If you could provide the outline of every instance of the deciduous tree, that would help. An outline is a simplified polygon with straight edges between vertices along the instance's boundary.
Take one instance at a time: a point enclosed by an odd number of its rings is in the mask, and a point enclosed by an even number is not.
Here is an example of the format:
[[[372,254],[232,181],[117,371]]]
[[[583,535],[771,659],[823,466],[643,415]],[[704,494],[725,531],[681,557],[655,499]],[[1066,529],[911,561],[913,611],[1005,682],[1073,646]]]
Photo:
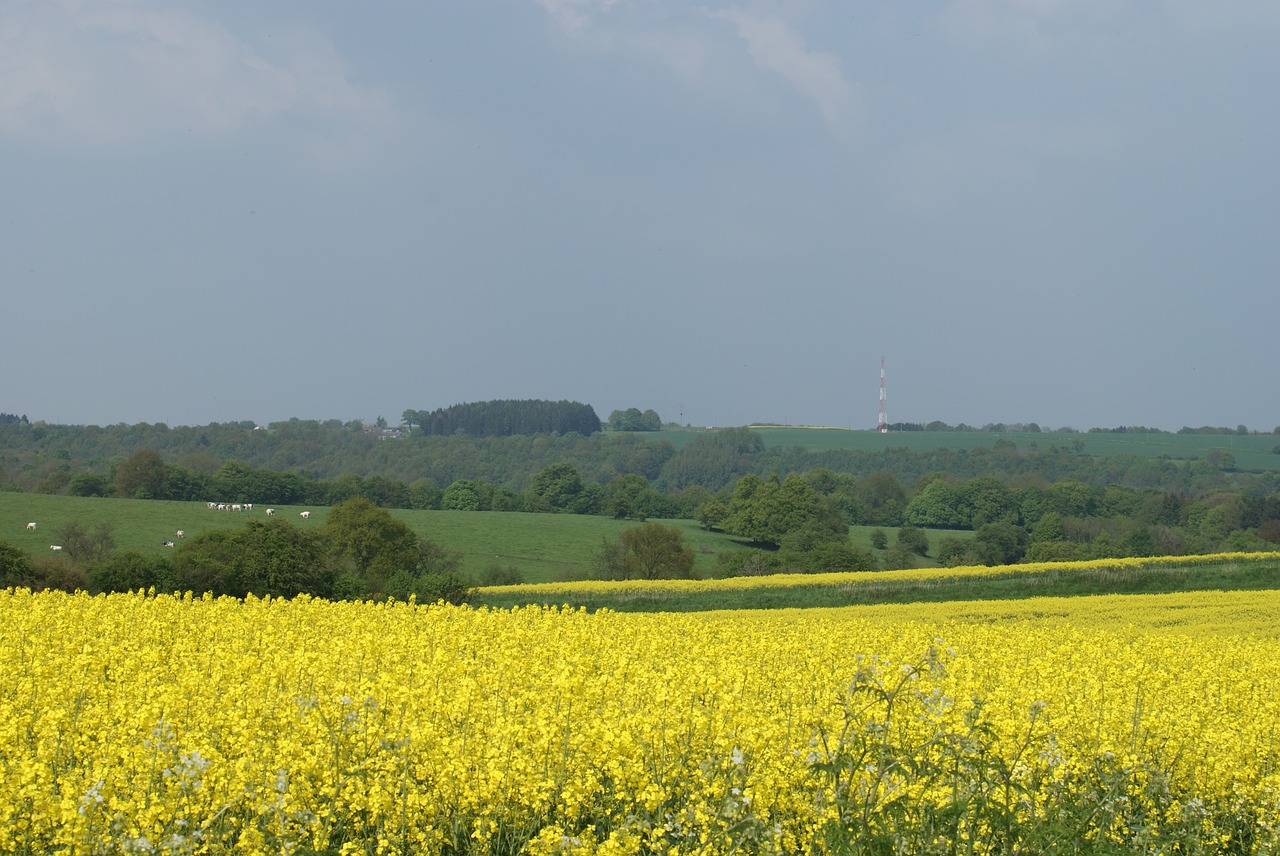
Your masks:
[[[934,528],[962,528],[967,524],[960,510],[960,496],[953,487],[940,479],[931,482],[911,499],[904,512],[903,519],[908,524],[916,526]]]
[[[693,576],[694,554],[692,549],[685,544],[682,533],[678,529],[654,523],[646,524],[626,530],[619,537],[624,549],[623,562],[627,578],[640,579],[656,579],[689,578]]]
[[[325,523],[324,530],[331,555],[352,561],[356,574],[365,579],[371,591],[380,592],[383,584],[397,572],[416,568],[420,559],[418,537],[408,525],[364,498],[353,498],[331,509]]]
[[[118,467],[115,479],[117,493],[123,497],[144,499],[165,498],[165,465],[160,453],[153,449],[142,449],[133,454]]]
[[[614,541],[605,540],[593,563],[597,576],[608,579],[672,579],[693,577],[694,554],[692,549],[686,545],[679,529],[654,523],[647,523],[626,530]]]

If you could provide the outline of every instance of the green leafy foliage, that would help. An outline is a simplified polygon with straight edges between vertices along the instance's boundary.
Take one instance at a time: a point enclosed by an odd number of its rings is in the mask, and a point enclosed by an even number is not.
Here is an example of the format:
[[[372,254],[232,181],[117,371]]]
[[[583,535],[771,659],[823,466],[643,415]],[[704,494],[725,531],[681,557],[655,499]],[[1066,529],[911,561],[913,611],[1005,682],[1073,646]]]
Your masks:
[[[929,549],[929,540],[927,534],[919,528],[911,526],[904,526],[898,529],[896,537],[896,543],[915,555],[922,556],[928,555]]]
[[[903,521],[911,526],[952,529],[966,527],[968,522],[961,511],[961,496],[948,482],[936,480],[931,482],[915,495],[907,505],[903,515]]]
[[[616,431],[639,432],[649,432],[661,430],[662,426],[661,418],[655,411],[648,409],[642,412],[637,408],[632,407],[625,410],[615,410],[611,412],[608,423],[610,429]]]
[[[591,513],[595,497],[588,493],[577,470],[570,464],[562,462],[547,467],[534,476],[529,492],[531,496],[530,510],[572,513]]]
[[[241,528],[216,530],[186,540],[177,547],[172,562],[171,583],[180,588],[201,592],[242,597],[248,594],[288,597],[303,593],[327,596],[331,593],[334,570],[326,560],[325,542],[319,532],[302,530],[282,519],[248,520]],[[109,565],[93,579],[104,586],[115,572],[126,573],[131,569]],[[164,568],[155,566],[149,572],[164,576]]]
[[[123,592],[154,589],[158,592],[169,593],[182,590],[182,582],[175,574],[172,563],[163,557],[147,556],[135,551],[118,551],[91,565],[88,574],[89,590],[95,593]]]
[[[751,542],[803,551],[823,542],[847,539],[848,526],[842,514],[829,502],[818,495],[810,482],[799,476],[789,476],[780,482],[775,475],[764,481],[751,475],[739,479],[722,525],[725,531],[741,536]]]
[[[323,535],[329,554],[335,558],[349,562],[355,574],[364,580],[370,592],[381,592],[388,581],[398,573],[415,571],[420,559],[418,537],[404,522],[391,516],[389,512],[360,497],[356,497],[331,508],[324,525]]]
[[[777,472],[780,488],[795,475],[807,482],[823,511],[847,525],[980,529],[988,523],[1009,523],[1028,533],[1027,556],[1148,555],[1214,551],[1263,541],[1261,525],[1280,518],[1280,475],[1258,463],[1274,466],[1274,436],[1210,430],[1160,435],[1158,448],[1133,428],[1085,435],[1036,434],[1028,446],[1003,434],[950,432],[945,439],[959,448],[921,445],[928,431],[903,431],[864,449],[863,432],[736,428],[719,431],[664,431],[660,440],[623,432],[492,436],[420,434],[394,440],[354,422],[290,420],[261,428],[247,422],[171,428],[165,425],[57,426],[17,418],[0,424],[0,443],[6,450],[0,487],[77,496],[133,496],[174,501],[217,501],[322,507],[359,497],[383,508],[574,511],[625,520],[696,518],[710,531],[726,530],[737,483]],[[734,520],[740,538],[799,554],[816,549],[838,527],[824,523],[795,526],[796,518],[814,519],[798,489],[791,500],[769,506],[763,497]],[[1005,544],[981,554],[972,543],[961,548],[973,562],[1016,553]],[[68,545],[60,565],[93,563],[100,555]],[[1147,450],[1142,454],[1096,454],[1120,441]],[[50,527],[41,547],[61,537]]]
[[[21,586],[28,580],[30,573],[30,563],[27,553],[16,546],[0,541],[0,587]]]
[[[143,449],[133,454],[117,469],[115,481],[117,491],[121,496],[146,499],[157,498],[168,498],[164,461],[160,454],[153,449]]]
[[[757,465],[754,459],[764,452],[764,442],[760,436],[746,428],[731,428],[712,433],[700,434],[671,457],[662,470],[661,480],[667,488],[678,489],[693,485],[700,485],[715,490],[729,484],[733,479],[754,471]]]
[[[640,579],[644,580],[693,578],[694,553],[685,543],[682,533],[677,529],[652,522],[624,530],[616,540],[603,542],[594,562],[594,575],[601,579]]]
[[[406,410],[403,417],[419,432],[428,435],[449,435],[460,433],[478,436],[508,436],[517,434],[576,433],[586,436],[601,431],[601,422],[591,405],[568,401],[524,400],[497,400],[483,402],[459,404],[429,412]]]

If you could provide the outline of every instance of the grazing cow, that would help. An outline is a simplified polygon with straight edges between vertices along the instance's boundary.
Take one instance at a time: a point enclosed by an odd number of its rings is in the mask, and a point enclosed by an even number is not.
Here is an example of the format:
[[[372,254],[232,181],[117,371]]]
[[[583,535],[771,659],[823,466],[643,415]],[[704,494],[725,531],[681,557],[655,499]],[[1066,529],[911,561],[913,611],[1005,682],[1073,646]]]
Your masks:
[[[26,526],[26,530],[31,531],[36,530],[37,526],[37,522],[29,522]]]
[[[167,540],[162,542],[162,546],[165,547],[174,547],[175,545],[173,541],[167,541]]]
[[[233,511],[238,512],[242,510],[242,504],[232,504],[229,508]]]
[[[184,538],[185,536],[185,530],[180,529],[176,531],[176,537],[180,538]]]
[[[245,503],[244,506],[244,510],[249,511],[253,510],[253,504],[251,503]]]
[[[275,509],[273,508],[267,508],[265,511],[266,515],[271,516],[275,514]]]
[[[54,551],[60,551],[64,548],[60,545],[50,545],[50,549]]]
[[[309,511],[302,511],[301,513],[300,511],[300,516],[305,519],[307,519],[311,516],[311,512]]]

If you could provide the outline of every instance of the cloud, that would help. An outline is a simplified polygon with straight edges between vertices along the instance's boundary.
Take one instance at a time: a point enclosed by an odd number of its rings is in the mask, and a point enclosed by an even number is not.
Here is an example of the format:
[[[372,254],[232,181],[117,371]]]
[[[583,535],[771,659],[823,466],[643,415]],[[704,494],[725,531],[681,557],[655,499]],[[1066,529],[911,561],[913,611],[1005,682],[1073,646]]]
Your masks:
[[[174,137],[226,137],[255,124],[298,115],[313,123],[331,123],[330,131],[351,123],[365,124],[386,112],[386,95],[351,83],[340,57],[328,41],[313,35],[286,35],[257,46],[191,9],[165,3],[56,0],[10,5],[0,16],[0,136],[69,148],[131,147]]]
[[[758,68],[780,75],[801,95],[817,105],[828,125],[840,131],[848,131],[860,113],[860,100],[854,87],[844,79],[838,58],[833,55],[810,50],[803,39],[788,22],[777,16],[738,8],[713,13],[715,17],[728,21],[735,26],[738,35],[747,43],[749,53]]]
[[[1123,0],[952,0],[937,12],[934,24],[947,39],[978,49],[1000,48],[1036,58],[1061,54],[1077,55],[1082,49],[1098,55],[1133,51],[1135,44],[1150,46],[1184,42],[1188,37],[1201,38],[1220,32],[1247,33],[1280,28],[1280,7],[1270,0],[1240,0],[1230,3],[1205,3],[1200,0],[1175,0],[1154,4]]]
[[[861,101],[855,86],[845,80],[837,56],[811,50],[793,26],[781,15],[737,7],[716,11],[694,6],[631,3],[625,4],[615,0],[536,0],[562,30],[599,50],[631,52],[673,70],[690,83],[719,85],[729,78],[735,55],[740,56],[740,46],[727,47],[720,32],[705,28],[707,18],[729,22],[757,67],[786,81],[796,93],[815,104],[830,127],[843,134],[851,130],[861,115]]]
[[[588,27],[593,13],[607,10],[615,4],[616,0],[535,0],[539,5],[550,14],[557,24],[567,31],[572,32],[580,31]]]

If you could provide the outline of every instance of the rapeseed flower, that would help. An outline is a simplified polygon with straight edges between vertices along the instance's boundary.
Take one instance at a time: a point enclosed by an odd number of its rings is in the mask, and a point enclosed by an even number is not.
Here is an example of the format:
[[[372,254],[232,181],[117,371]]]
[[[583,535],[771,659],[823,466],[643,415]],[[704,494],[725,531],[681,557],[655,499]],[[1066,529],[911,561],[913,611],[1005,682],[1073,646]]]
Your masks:
[[[1280,845],[1280,780],[1271,723],[1280,720],[1279,592],[1110,597],[796,611],[637,615],[537,607],[503,611],[432,605],[128,594],[96,596],[0,591],[0,852],[295,852],[641,853],[826,852],[859,835],[927,848],[958,840],[977,853],[997,851],[1015,836],[1042,842],[1076,826],[1089,846],[1150,848],[1192,839],[1208,853],[1245,840],[1259,852]]]

